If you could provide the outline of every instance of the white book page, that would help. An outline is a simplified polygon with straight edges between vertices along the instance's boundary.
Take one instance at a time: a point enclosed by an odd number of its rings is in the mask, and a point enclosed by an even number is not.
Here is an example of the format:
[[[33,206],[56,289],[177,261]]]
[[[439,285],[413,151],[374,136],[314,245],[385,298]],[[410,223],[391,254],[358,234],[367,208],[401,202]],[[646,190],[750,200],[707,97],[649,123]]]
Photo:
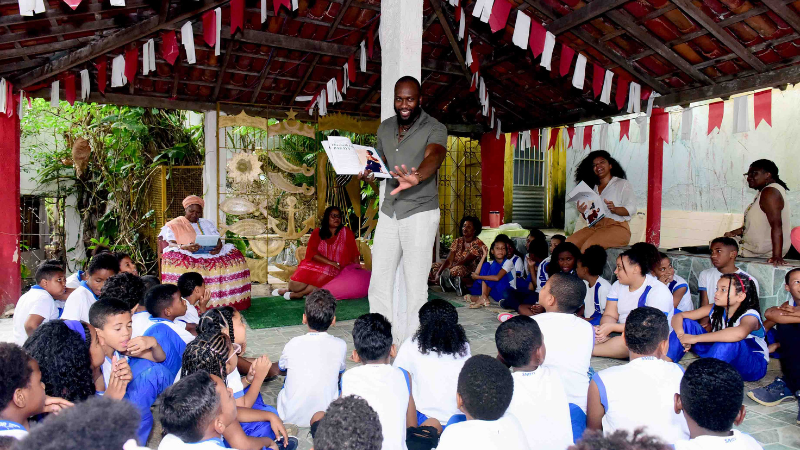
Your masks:
[[[323,146],[333,167],[337,174],[342,175],[357,175],[362,169],[362,165],[349,138],[333,136],[329,136],[327,141],[322,141]]]

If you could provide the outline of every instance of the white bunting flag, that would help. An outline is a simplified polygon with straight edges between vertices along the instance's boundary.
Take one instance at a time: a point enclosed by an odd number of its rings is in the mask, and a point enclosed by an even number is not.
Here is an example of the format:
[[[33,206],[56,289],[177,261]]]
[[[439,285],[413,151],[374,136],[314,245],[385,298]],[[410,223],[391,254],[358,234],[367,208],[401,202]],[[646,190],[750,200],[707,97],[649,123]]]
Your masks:
[[[587,59],[583,54],[578,54],[573,76],[572,83],[573,86],[578,89],[582,89],[585,81],[585,71],[586,67]]]
[[[298,0],[292,0],[292,10],[295,11],[298,9],[299,5],[299,4]]]
[[[155,46],[154,39],[150,39],[143,45],[143,75],[148,75],[149,72],[155,72],[156,68],[155,59]]]
[[[548,31],[546,34],[544,49],[541,58],[540,65],[550,71],[551,67],[552,56],[554,48],[555,42],[555,35]]]
[[[518,11],[512,39],[512,42],[520,48],[524,50],[528,48],[529,40],[529,36],[531,28],[531,17],[521,11]]]
[[[601,96],[600,97],[600,101],[608,105],[610,104],[610,98],[613,79],[614,73],[609,70],[606,70]]]
[[[494,127],[495,115],[495,108],[493,107],[491,108],[490,125],[492,127]]]
[[[526,149],[531,147],[531,139],[530,130],[525,130],[520,133],[520,149]]]
[[[653,105],[655,98],[662,96],[658,93],[653,91],[648,99],[647,107],[646,112],[646,116],[649,117],[651,116]]]
[[[496,139],[499,139],[502,133],[501,127],[501,123],[500,119],[497,119],[496,134]]]
[[[643,143],[647,142],[648,131],[647,130],[647,116],[636,117],[635,122],[636,122],[639,135],[636,141],[638,143]]]
[[[458,36],[459,40],[463,40],[464,39],[465,31],[465,20],[466,12],[462,10],[459,23],[459,29]]]
[[[24,106],[26,102],[25,96],[25,92],[24,90],[20,90],[20,99],[18,107],[18,115],[20,119],[24,118],[25,107]]]
[[[641,87],[638,83],[634,82],[630,82],[629,86],[629,90],[627,112],[630,113],[640,113],[641,105]]]
[[[609,124],[604,123],[599,126],[599,134],[598,139],[599,137],[599,149],[608,149],[608,138]]]
[[[218,56],[221,54],[221,34],[222,16],[222,12],[221,8],[217,8],[214,10],[215,14],[215,55]]]
[[[52,82],[51,87],[51,93],[50,106],[55,108],[59,106],[59,81],[57,80]],[[5,92],[6,90],[4,87],[3,91]]]
[[[45,12],[45,7],[44,0],[18,0],[18,3],[21,16],[32,16],[36,14]]]
[[[196,64],[194,36],[191,22],[187,21],[182,27],[180,31],[182,43],[185,49],[187,56],[187,63],[192,64]]]
[[[303,102],[310,101],[314,99],[314,96],[299,96],[295,98],[296,103],[297,102]]]
[[[89,73],[88,69],[84,69],[80,71],[81,79],[81,101],[85,101],[89,98],[90,92],[90,82]]]
[[[467,42],[465,58],[466,58],[465,63],[468,69],[470,67],[473,61],[471,47],[471,36],[467,37]]]
[[[318,106],[319,115],[323,116],[328,114],[327,113],[327,99],[326,90],[322,89],[320,94],[318,98],[319,105]]]
[[[125,60],[124,55],[117,55],[112,61],[111,87],[119,87],[123,86],[127,83],[127,79],[124,73],[125,71]]]
[[[343,85],[341,90],[342,94],[346,94],[347,90],[349,86],[349,63],[345,63],[343,67]]]
[[[0,81],[0,113],[6,113],[7,95],[8,88],[7,87],[7,81],[3,77]]]
[[[327,97],[327,103],[334,104],[336,103],[336,97],[335,93],[337,89],[336,80],[337,79],[333,78],[328,81],[326,85]]]
[[[365,41],[361,41],[360,48],[360,71],[362,72],[366,72],[367,68],[367,59],[366,46],[365,48],[366,43]]]
[[[487,92],[486,94],[483,112],[483,116],[485,117],[489,115],[490,103],[489,97],[489,93]]]
[[[448,0],[449,4],[452,6],[457,7],[459,3],[459,0]]]
[[[473,10],[473,17],[478,17],[483,23],[488,23],[490,17],[494,2],[494,0],[477,0]]]
[[[735,134],[749,131],[748,119],[749,111],[749,95],[746,95],[734,98],[734,109],[733,126],[734,124],[733,133]]]
[[[126,0],[110,0],[110,2],[111,6],[115,6],[122,7],[126,6],[125,1]]]
[[[267,11],[267,0],[261,0],[261,23],[264,23],[267,19],[268,16]]]
[[[481,77],[480,76],[478,85],[479,99],[480,103],[482,106],[485,104],[486,90],[485,83],[483,77]]]
[[[692,130],[693,126],[693,108],[687,108],[683,110],[681,118],[681,139],[687,141],[691,139]]]

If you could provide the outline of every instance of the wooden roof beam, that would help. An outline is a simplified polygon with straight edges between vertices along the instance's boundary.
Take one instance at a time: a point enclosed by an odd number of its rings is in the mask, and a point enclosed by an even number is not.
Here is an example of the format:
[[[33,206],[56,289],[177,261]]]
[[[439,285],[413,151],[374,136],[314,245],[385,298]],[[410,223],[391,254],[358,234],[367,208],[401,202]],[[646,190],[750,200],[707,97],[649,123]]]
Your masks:
[[[442,5],[440,0],[430,0],[430,2],[450,44],[464,76],[471,82],[472,75],[469,69],[467,68],[464,56],[453,32],[453,28],[443,11]],[[466,11],[462,9],[462,14],[466,13]]]
[[[77,13],[70,9],[54,8],[48,8],[44,13],[38,14],[32,17],[15,14],[0,16],[0,26],[21,24],[46,19],[63,19],[77,16],[78,15],[87,15],[95,13],[110,12],[118,12],[123,13],[125,12],[150,7],[149,2],[144,1],[128,0],[125,7],[109,7],[107,3],[103,2],[91,3],[81,7],[81,11]],[[164,3],[170,3],[166,0]]]
[[[595,0],[583,7],[561,17],[556,19],[547,26],[548,31],[556,35],[558,35],[593,19],[628,2],[630,0]]]
[[[233,47],[235,40],[235,36],[231,36],[230,40],[229,38],[224,52],[224,56],[222,65],[218,71],[216,83],[212,96],[214,102],[218,101],[220,92],[222,85],[225,73],[231,59],[231,51]]]
[[[790,8],[781,0],[762,0],[763,3],[777,15],[792,27],[796,32],[800,32],[800,16]]]

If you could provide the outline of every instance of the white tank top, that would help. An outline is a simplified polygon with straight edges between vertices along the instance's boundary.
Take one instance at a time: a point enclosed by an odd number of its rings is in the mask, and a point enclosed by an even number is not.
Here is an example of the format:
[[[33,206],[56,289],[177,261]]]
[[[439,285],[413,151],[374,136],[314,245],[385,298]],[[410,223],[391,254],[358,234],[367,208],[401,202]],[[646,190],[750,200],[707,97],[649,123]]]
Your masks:
[[[760,208],[760,198],[763,192],[763,188],[744,212],[744,227],[741,247],[743,251],[742,256],[749,257],[755,257],[759,256],[768,257],[772,256],[771,228],[765,212]],[[784,202],[784,206],[781,212],[782,230],[783,237],[782,256],[787,253],[791,245],[790,239],[791,225],[791,214],[790,205],[786,198],[786,191],[780,184],[772,183],[764,188],[774,188],[779,192]]]

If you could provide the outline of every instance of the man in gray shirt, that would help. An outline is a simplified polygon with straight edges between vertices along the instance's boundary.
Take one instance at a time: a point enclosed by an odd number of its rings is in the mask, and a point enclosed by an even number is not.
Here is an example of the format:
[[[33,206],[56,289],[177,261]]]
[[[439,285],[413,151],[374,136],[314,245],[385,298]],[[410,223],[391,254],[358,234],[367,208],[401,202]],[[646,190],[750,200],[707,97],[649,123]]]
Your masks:
[[[378,224],[374,235],[372,275],[369,290],[370,311],[382,314],[397,325],[405,324],[405,328],[396,327],[393,334],[400,342],[415,332],[419,322],[418,311],[427,300],[427,281],[440,216],[438,194],[437,172],[446,155],[447,132],[446,127],[422,110],[420,84],[415,78],[406,76],[397,81],[394,92],[394,108],[397,115],[382,122],[378,130],[376,149],[393,176],[385,182]],[[404,274],[405,296],[405,307],[393,304],[397,269],[401,262]],[[359,174],[363,180],[371,181],[375,178],[370,171]],[[406,317],[397,317],[404,309]]]

